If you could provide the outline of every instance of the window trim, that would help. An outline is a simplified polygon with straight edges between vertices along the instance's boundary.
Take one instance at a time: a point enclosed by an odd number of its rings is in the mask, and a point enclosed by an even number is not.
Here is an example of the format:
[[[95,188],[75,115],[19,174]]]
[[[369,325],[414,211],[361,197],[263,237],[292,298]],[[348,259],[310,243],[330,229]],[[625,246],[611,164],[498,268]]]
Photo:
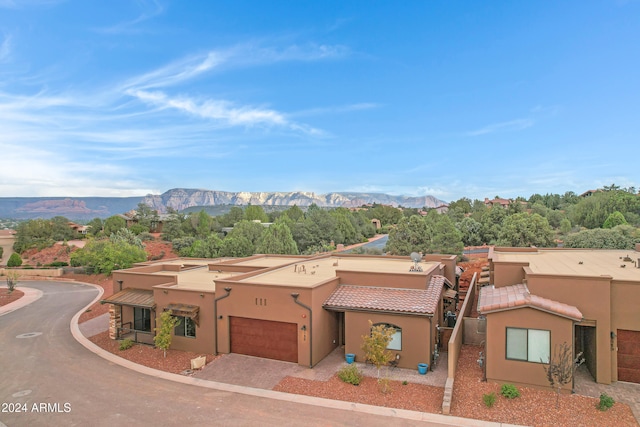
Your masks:
[[[505,327],[505,359],[508,360],[524,362],[531,363],[544,364],[548,364],[550,360],[551,356],[551,330],[530,328],[516,327]],[[548,347],[547,351],[548,357],[546,361],[542,360],[530,360],[530,354],[529,350],[530,338],[529,331],[544,332],[548,333]],[[526,332],[525,351],[527,355],[526,359],[524,358],[509,357],[509,330],[520,330]]]
[[[195,322],[192,318],[184,316],[173,316],[179,319],[179,323],[174,327],[174,336],[184,337],[186,338],[195,339],[197,335],[196,330],[197,326]],[[192,324],[193,328],[193,335],[187,335],[187,323],[189,320]],[[182,334],[177,333],[175,332],[180,329],[182,330]]]
[[[132,321],[133,330],[143,332],[152,332],[151,319],[151,311],[149,308],[139,307],[134,306],[133,309],[133,323]],[[147,329],[137,329],[138,323],[139,322],[143,323],[143,326],[146,326],[147,321],[150,327]],[[141,314],[141,318],[138,318],[137,313]]]
[[[379,322],[372,325],[374,327],[379,325],[383,325],[388,328],[394,328],[395,332],[389,344],[386,348],[388,350],[398,351],[402,351],[402,328],[396,325],[385,322]],[[398,336],[399,346],[395,347],[390,347],[394,341],[396,341],[395,336]]]

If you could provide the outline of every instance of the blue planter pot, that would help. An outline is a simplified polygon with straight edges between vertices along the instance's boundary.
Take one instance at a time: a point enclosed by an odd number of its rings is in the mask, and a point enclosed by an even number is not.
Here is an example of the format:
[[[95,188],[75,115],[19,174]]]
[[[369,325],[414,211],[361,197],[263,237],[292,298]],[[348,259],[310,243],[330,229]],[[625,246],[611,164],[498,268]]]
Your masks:
[[[429,365],[425,363],[419,363],[418,366],[418,370],[419,374],[424,375],[427,373]]]
[[[351,353],[347,353],[349,354],[345,354],[346,361],[348,364],[352,364],[355,360],[355,354]]]

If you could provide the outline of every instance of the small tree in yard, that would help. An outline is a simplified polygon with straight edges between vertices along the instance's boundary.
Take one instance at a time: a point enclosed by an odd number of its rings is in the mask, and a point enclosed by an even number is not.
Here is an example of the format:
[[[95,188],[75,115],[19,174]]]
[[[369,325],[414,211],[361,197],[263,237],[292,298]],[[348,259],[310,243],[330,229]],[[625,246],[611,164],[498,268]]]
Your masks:
[[[370,319],[369,324],[371,332],[370,334],[362,336],[363,342],[361,349],[365,352],[366,360],[375,365],[377,369],[378,382],[380,382],[380,368],[394,359],[394,356],[387,348],[395,333],[395,329],[382,324],[374,325]]]
[[[17,286],[17,280],[19,276],[18,272],[16,271],[10,271],[6,273],[8,274],[7,275],[6,282],[7,280],[8,293],[10,294],[14,291],[16,286]]]
[[[154,342],[157,348],[161,348],[164,352],[164,356],[166,359],[166,351],[170,348],[172,340],[172,332],[175,327],[179,322],[178,318],[171,315],[170,311],[164,311],[160,316],[160,326],[156,328],[155,327],[156,335],[154,338]]]
[[[578,366],[584,362],[581,351],[574,359],[572,349],[565,341],[563,344],[555,346],[553,354],[549,362],[548,366],[543,366],[544,369],[551,387],[557,391],[556,408],[559,408],[559,397],[562,386],[568,384],[572,381],[574,373]]]

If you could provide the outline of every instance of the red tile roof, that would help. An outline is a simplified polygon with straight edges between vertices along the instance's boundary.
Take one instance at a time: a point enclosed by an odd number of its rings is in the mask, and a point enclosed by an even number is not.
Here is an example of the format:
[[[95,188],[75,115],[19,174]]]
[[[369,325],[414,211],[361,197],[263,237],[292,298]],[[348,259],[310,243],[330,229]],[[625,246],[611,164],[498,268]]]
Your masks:
[[[494,312],[528,307],[548,312],[560,316],[569,318],[578,321],[582,320],[583,316],[577,307],[569,305],[545,298],[530,294],[526,284],[518,284],[516,285],[508,286],[497,288],[486,286],[481,288],[478,303],[478,313],[485,314]]]
[[[434,315],[440,299],[442,287],[432,286],[425,290],[421,289],[411,289],[378,287],[342,285],[335,290],[323,304],[324,308],[336,310],[366,310],[390,312],[423,315]]]

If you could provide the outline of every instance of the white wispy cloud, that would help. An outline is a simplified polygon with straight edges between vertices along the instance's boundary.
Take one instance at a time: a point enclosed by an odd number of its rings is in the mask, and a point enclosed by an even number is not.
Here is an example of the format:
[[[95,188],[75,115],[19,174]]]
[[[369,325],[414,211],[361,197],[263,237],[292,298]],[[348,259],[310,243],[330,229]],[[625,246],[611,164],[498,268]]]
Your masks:
[[[225,55],[220,52],[212,51],[204,55],[198,55],[185,58],[128,80],[123,84],[121,89],[125,91],[133,89],[135,90],[157,88],[177,85],[181,83],[195,78],[209,71],[223,63],[225,60]]]
[[[491,124],[476,130],[470,131],[465,134],[468,136],[477,136],[501,132],[510,132],[523,130],[533,126],[536,122],[531,118],[522,118],[509,121]]]
[[[10,35],[4,37],[4,39],[0,45],[0,63],[8,61],[11,51],[11,41],[12,39]]]
[[[314,108],[300,111],[292,113],[288,116],[292,117],[296,117],[311,116],[329,114],[336,114],[380,108],[382,104],[372,103],[358,103],[352,104],[339,106],[321,107]]]
[[[134,19],[118,23],[114,25],[95,29],[97,32],[109,34],[115,34],[132,33],[140,31],[136,27],[136,25],[148,20],[163,13],[166,7],[157,0],[145,1],[143,0],[136,2],[141,6],[142,12]]]

